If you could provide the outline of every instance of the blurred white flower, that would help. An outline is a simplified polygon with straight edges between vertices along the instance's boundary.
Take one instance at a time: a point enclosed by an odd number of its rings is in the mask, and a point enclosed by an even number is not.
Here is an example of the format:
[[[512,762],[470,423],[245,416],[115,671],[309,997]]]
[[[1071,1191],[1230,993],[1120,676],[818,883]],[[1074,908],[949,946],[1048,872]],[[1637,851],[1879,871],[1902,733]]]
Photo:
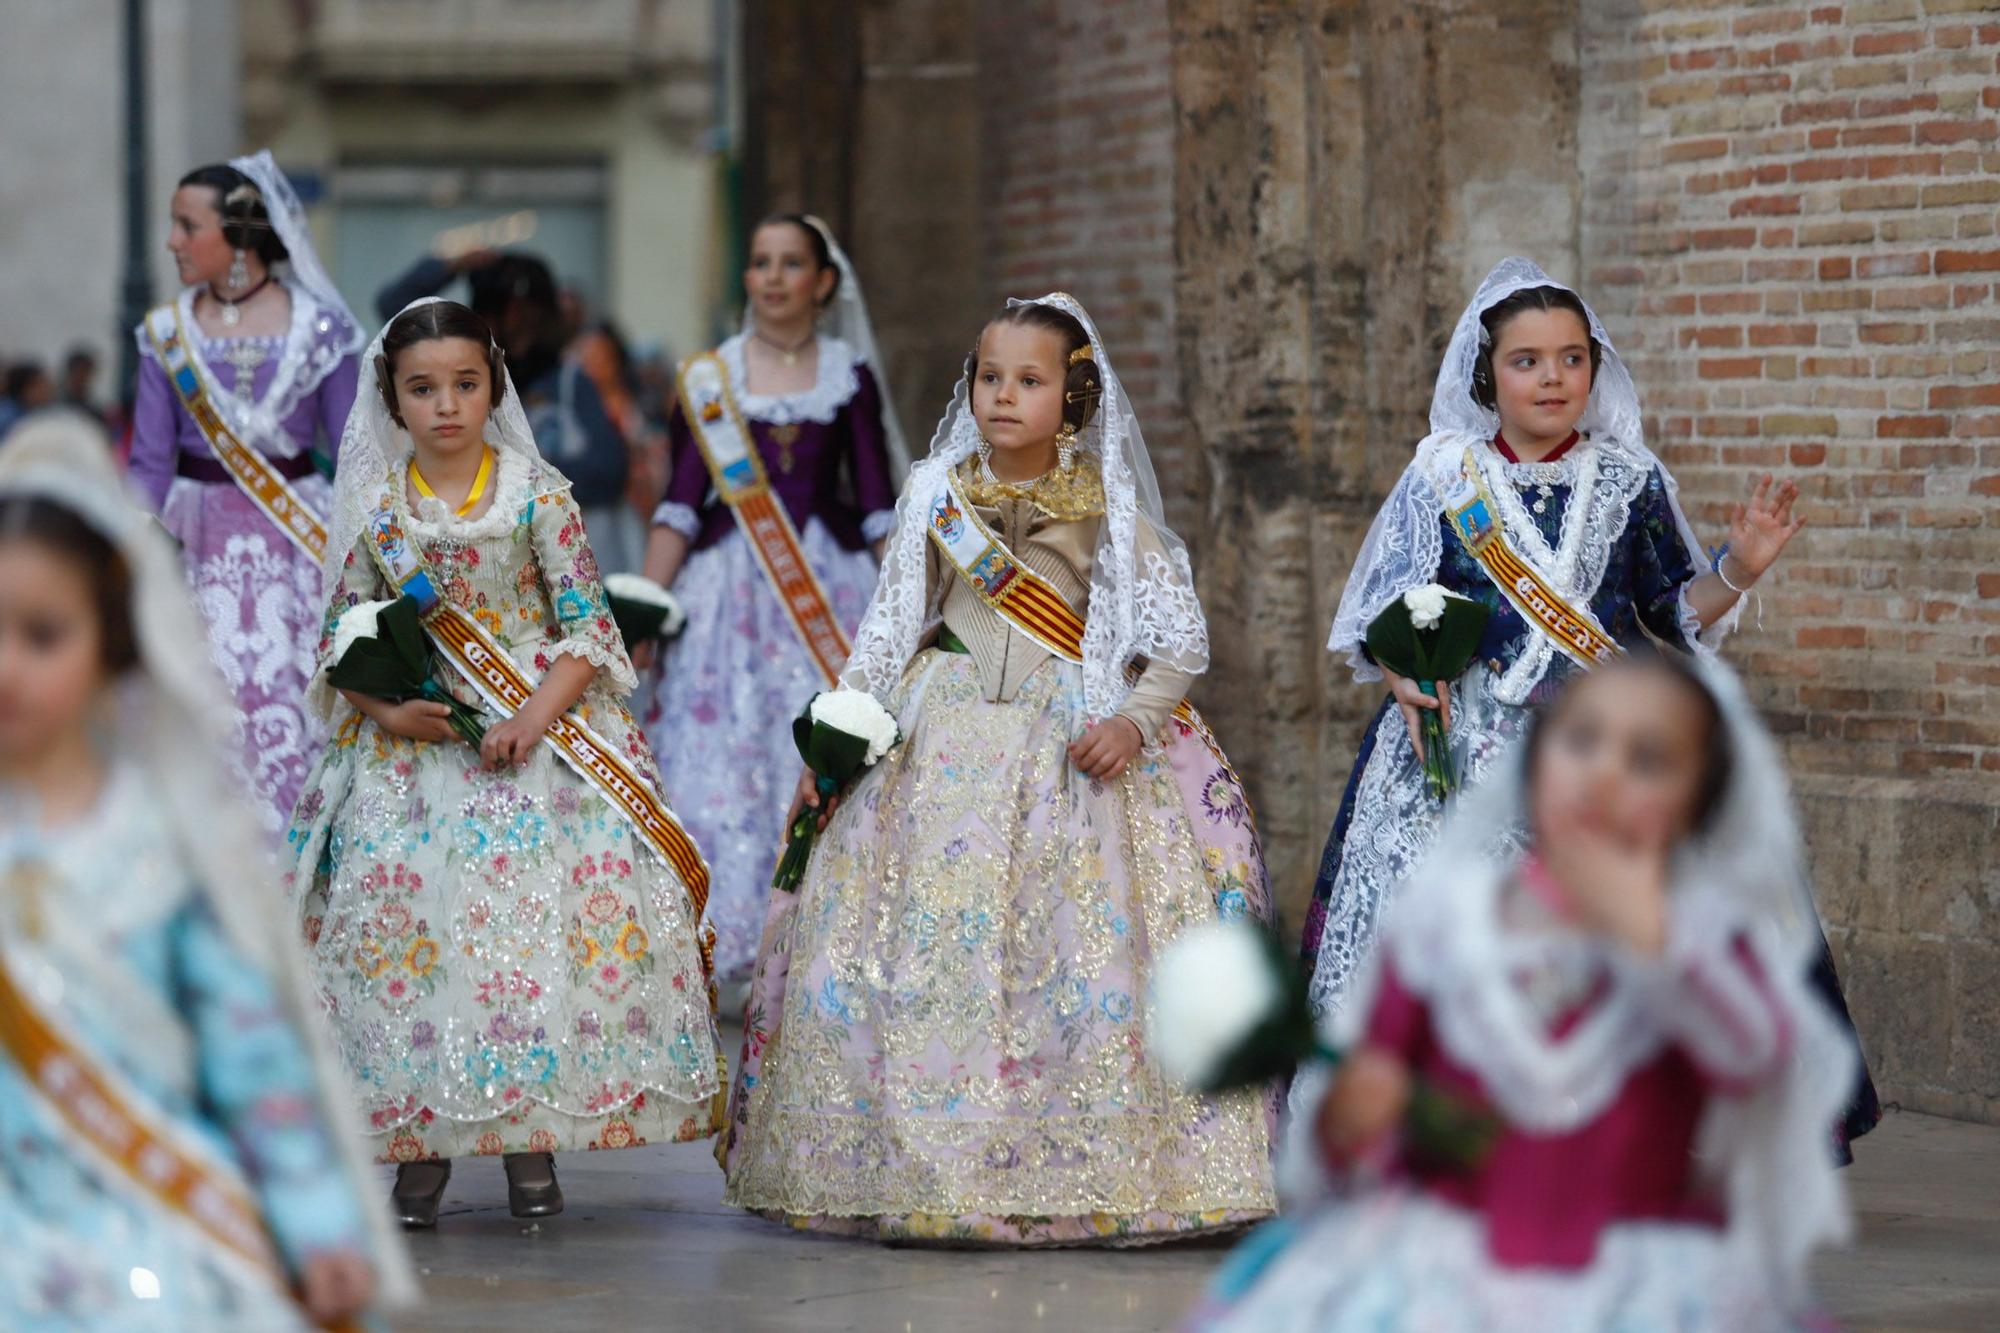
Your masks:
[[[1148,1044],[1166,1074],[1184,1086],[1196,1089],[1207,1085],[1243,1043],[1269,1017],[1283,996],[1258,927],[1240,922],[1204,924],[1187,931],[1168,946],[1157,965],[1148,1017]]]

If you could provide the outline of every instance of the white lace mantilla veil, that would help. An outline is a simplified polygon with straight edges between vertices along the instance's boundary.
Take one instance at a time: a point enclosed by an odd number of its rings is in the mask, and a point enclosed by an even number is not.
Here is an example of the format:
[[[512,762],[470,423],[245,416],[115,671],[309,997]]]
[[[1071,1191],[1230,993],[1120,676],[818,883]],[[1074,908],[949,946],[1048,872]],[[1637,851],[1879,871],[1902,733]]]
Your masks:
[[[1697,1142],[1698,1170],[1726,1204],[1731,1244],[1741,1245],[1790,1298],[1803,1299],[1812,1249],[1847,1238],[1850,1220],[1830,1138],[1851,1089],[1858,1054],[1809,979],[1821,946],[1792,801],[1779,753],[1734,674],[1719,661],[1697,660],[1693,667],[1718,704],[1734,763],[1707,830],[1677,849],[1669,876],[1676,914],[1664,963],[1673,966],[1676,941],[1700,942],[1714,951],[1743,936],[1796,1029],[1786,1069],[1750,1096],[1713,1096]],[[1519,936],[1502,952],[1495,897],[1520,857],[1528,825],[1527,774],[1481,784],[1453,809],[1438,842],[1396,900],[1382,934],[1401,980],[1429,1003],[1434,1031],[1454,1060],[1475,1071],[1510,1121],[1540,1133],[1567,1133],[1601,1114],[1632,1071],[1658,1054],[1668,1039],[1652,1007],[1640,998],[1649,978],[1613,993],[1614,1022],[1588,1021],[1562,1039],[1551,1039],[1528,1007],[1492,1000],[1527,959]],[[1355,1037],[1367,1005],[1350,1005],[1330,1031],[1338,1039]]]
[[[66,411],[30,423],[10,437],[0,456],[0,496],[37,496],[70,510],[110,541],[129,565],[140,664],[117,687],[119,724],[109,732],[115,759],[137,771],[145,791],[165,806],[163,823],[171,830],[217,920],[238,948],[261,963],[311,1059],[319,1109],[329,1126],[337,1156],[332,1166],[346,1178],[367,1221],[369,1252],[387,1305],[409,1305],[418,1293],[403,1243],[380,1200],[380,1191],[342,1065],[324,1031],[319,999],[267,840],[223,764],[234,706],[211,662],[206,633],[191,600],[171,539],[127,495],[100,430]]]
[[[381,487],[390,477],[393,468],[412,455],[413,444],[406,430],[394,422],[378,386],[375,365],[391,320],[370,342],[361,360],[359,389],[343,433],[328,532],[327,558],[323,572],[323,600],[329,607],[339,587],[344,561],[364,532]],[[523,406],[510,376],[504,369],[505,389],[501,404],[489,414],[483,437],[487,444],[537,463],[541,460]],[[308,688],[308,706],[329,717],[345,702],[326,685],[322,674]],[[447,299],[433,296],[412,301],[396,318],[409,311]]]
[[[1097,413],[1077,436],[1078,446],[1099,460],[1106,503],[1093,565],[1085,631],[1083,677],[1086,712],[1096,721],[1112,716],[1130,692],[1125,668],[1139,655],[1193,674],[1205,673],[1209,663],[1208,635],[1185,546],[1166,524],[1158,485],[1139,426],[1094,322],[1074,297],[1058,291],[1033,302],[1010,299],[1007,305],[1042,304],[1070,313],[1085,328],[1104,387]],[[913,467],[901,497],[877,587],[857,633],[842,680],[887,702],[926,632],[937,622],[942,593],[926,598],[929,535],[926,506],[949,471],[976,451],[980,437],[969,399],[969,383],[962,376],[934,435],[928,456]],[[1141,550],[1141,521],[1152,533]]]
[[[1328,642],[1329,651],[1348,653],[1357,681],[1381,680],[1381,672],[1360,651],[1369,625],[1384,608],[1410,590],[1434,580],[1442,554],[1440,478],[1456,472],[1466,447],[1491,440],[1501,427],[1498,413],[1478,404],[1471,395],[1472,373],[1487,344],[1482,314],[1524,288],[1551,287],[1575,293],[1525,257],[1509,257],[1497,264],[1482,282],[1456,324],[1436,378],[1429,418],[1431,432],[1417,447],[1414,462],[1392,490],[1364,540],[1341,599]],[[1634,381],[1597,315],[1585,302],[1590,333],[1603,355],[1579,429],[1594,442],[1614,444],[1663,476],[1677,528],[1697,569],[1702,568],[1704,547],[1682,510],[1675,481],[1645,445],[1640,403]],[[1711,630],[1726,630],[1740,611],[1741,602],[1728,619]]]
[[[870,318],[858,273],[828,224],[813,214],[798,215],[819,234],[840,277],[830,309],[822,315],[821,331],[844,342],[854,353],[857,360],[868,365],[875,379],[881,399],[883,423],[894,482],[900,486],[910,470],[911,460]],[[754,333],[754,318],[747,302],[741,320],[742,333]]]

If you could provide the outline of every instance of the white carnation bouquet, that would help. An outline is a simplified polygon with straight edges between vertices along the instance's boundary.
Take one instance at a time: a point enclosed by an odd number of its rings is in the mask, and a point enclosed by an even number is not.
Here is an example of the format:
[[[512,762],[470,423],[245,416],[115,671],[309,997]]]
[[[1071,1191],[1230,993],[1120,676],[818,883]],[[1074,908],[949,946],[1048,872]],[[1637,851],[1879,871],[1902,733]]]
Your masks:
[[[896,720],[871,693],[845,687],[816,695],[793,725],[794,741],[803,760],[815,776],[815,784],[822,801],[841,790],[858,775],[878,763],[903,739]],[[807,809],[793,823],[772,882],[775,888],[793,892],[802,880],[818,830],[818,810]]]
[[[1467,669],[1476,656],[1491,611],[1485,606],[1434,583],[1414,588],[1384,609],[1368,627],[1365,646],[1376,664],[1416,682],[1423,694],[1436,696],[1437,681],[1455,679]],[[1422,718],[1423,769],[1431,796],[1441,802],[1456,789],[1457,782],[1441,712],[1426,709]]]
[[[650,639],[672,639],[686,627],[686,615],[677,598],[661,584],[637,574],[616,573],[604,576],[603,585],[609,606],[628,652]]]

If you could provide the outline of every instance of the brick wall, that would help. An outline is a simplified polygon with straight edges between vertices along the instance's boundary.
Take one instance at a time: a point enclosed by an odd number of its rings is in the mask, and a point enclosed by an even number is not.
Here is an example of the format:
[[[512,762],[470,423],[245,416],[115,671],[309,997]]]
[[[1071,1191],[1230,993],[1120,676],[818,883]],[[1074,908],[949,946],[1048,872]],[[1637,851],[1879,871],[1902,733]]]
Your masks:
[[[1118,374],[1134,402],[1165,494],[1183,494],[1189,460],[1172,356],[1174,248],[1174,119],[1171,46],[1166,0],[1101,0],[1087,5],[1028,0],[980,8],[983,207],[987,221],[987,279],[993,302],[1065,289],[1080,299],[1098,323]],[[1189,528],[1185,511],[1169,515],[1182,529]],[[944,335],[969,342],[975,328]]]
[[[1991,1115],[2000,1105],[2000,875],[1993,866],[2000,766],[2000,418],[2000,238],[2000,4],[1993,0],[1855,0],[1851,3],[1612,3],[1582,6],[1583,278],[1646,395],[1650,437],[1681,481],[1698,529],[1719,535],[1748,474],[1764,469],[1800,477],[1811,517],[1731,651],[1784,743],[1802,791],[1828,926],[1853,977],[1858,1015],[1896,1094],[1937,1108]]]

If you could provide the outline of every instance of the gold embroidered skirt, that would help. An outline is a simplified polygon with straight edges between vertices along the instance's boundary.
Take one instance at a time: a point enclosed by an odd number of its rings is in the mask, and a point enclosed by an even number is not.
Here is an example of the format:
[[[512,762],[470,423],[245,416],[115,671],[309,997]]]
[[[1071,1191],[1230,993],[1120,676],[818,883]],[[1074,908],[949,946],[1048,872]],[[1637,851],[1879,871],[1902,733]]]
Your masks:
[[[1142,1012],[1157,951],[1188,926],[1265,906],[1262,860],[1235,778],[1184,730],[1147,749],[1120,780],[1098,784],[1070,766],[1066,745],[1085,728],[1079,670],[1051,658],[1009,703],[987,703],[970,658],[930,651],[914,661],[893,704],[907,739],[853,790],[825,829],[799,893],[774,895],[753,986],[725,1156],[729,1202],[808,1228],[907,1240],[1010,1245],[1136,1242],[1241,1225],[1273,1211],[1269,1106],[1255,1093],[1209,1099],[1171,1087],[1145,1051]]]

